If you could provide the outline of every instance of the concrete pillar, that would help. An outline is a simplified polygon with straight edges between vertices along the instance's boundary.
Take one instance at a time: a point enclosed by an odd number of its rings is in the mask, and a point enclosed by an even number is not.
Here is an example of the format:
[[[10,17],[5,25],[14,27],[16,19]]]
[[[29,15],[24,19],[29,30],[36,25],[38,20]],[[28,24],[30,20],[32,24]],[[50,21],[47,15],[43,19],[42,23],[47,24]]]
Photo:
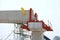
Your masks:
[[[43,40],[44,39],[43,36],[43,32],[37,31],[32,31],[32,40]]]

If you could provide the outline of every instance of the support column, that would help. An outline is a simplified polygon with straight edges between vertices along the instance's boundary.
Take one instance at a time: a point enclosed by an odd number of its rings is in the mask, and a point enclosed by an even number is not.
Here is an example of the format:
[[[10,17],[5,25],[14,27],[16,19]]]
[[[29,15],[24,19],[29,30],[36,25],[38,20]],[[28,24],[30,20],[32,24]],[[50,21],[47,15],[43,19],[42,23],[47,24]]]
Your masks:
[[[32,40],[43,40],[45,38],[43,36],[43,32],[37,31],[32,31]]]

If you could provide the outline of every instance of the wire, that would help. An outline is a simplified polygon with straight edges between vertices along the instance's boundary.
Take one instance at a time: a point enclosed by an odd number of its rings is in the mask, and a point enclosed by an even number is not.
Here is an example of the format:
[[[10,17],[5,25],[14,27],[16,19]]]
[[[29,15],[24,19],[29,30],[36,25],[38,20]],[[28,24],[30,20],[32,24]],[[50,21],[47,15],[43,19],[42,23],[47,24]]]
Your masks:
[[[4,39],[6,40],[10,37],[13,32],[12,32]]]

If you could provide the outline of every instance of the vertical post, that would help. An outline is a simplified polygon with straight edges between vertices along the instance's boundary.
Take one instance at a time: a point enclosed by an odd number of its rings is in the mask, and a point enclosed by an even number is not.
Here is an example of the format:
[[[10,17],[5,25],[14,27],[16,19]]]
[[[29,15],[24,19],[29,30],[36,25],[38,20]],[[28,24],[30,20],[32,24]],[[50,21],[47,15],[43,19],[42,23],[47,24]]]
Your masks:
[[[32,40],[43,40],[44,39],[42,30],[41,32],[39,31],[32,31]]]
[[[32,21],[32,8],[30,8],[29,13],[29,21]]]
[[[35,15],[34,15],[36,19],[37,20],[38,20],[37,16],[38,16],[36,12]]]

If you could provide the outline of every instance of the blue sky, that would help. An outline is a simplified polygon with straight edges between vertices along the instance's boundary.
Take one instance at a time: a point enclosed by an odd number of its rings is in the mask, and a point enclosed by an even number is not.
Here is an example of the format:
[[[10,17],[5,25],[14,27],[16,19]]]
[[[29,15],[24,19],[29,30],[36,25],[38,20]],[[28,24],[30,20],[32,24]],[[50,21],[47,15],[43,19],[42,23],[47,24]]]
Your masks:
[[[20,10],[21,7],[23,7],[28,10],[29,8],[33,8],[34,12],[37,12],[38,16],[39,21],[40,20],[44,20],[47,25],[47,20],[49,20],[52,24],[52,29],[55,31],[51,32],[45,32],[44,34],[50,38],[51,39],[55,36],[60,36],[60,30],[59,32],[60,26],[59,28],[60,24],[60,0],[0,0],[0,10]],[[2,37],[5,36],[3,37],[7,37],[5,35],[9,34],[8,33],[9,30],[9,32],[13,29],[12,25],[13,27],[13,24],[0,24],[0,30],[1,36],[0,34],[0,37]],[[6,31],[7,33],[5,33]],[[1,35],[4,35],[2,36]]]

